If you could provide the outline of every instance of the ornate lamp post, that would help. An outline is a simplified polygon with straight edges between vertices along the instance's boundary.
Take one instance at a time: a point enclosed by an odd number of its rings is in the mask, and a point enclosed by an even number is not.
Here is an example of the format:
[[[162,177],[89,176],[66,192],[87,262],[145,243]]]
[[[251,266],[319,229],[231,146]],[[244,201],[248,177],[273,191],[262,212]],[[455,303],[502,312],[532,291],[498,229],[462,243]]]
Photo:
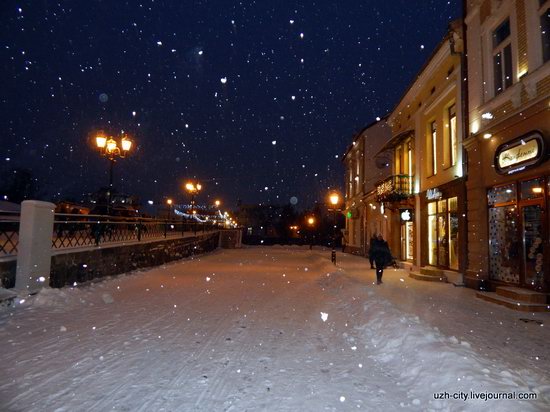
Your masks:
[[[125,158],[128,154],[132,146],[133,142],[128,138],[126,134],[122,133],[118,143],[113,137],[108,137],[104,132],[100,132],[96,135],[95,140],[96,146],[101,155],[106,157],[110,160],[109,177],[108,204],[108,214],[110,214],[111,209],[113,185],[113,168],[117,158]]]
[[[336,252],[335,248],[336,242],[336,233],[337,213],[340,209],[338,207],[340,200],[340,195],[336,192],[331,192],[329,195],[329,202],[330,206],[329,211],[332,210],[333,212],[333,239],[332,246],[331,259],[332,263],[336,264]]]
[[[196,213],[195,208],[195,196],[199,193],[203,186],[199,183],[187,182],[185,186],[185,188],[191,196],[191,213],[194,214]]]

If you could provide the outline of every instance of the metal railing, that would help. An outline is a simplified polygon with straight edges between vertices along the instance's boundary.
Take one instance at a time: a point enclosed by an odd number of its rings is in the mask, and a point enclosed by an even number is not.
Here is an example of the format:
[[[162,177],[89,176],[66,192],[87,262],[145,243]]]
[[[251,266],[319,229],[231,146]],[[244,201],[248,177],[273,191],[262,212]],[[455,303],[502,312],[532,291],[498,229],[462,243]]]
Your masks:
[[[378,202],[390,202],[403,200],[413,195],[413,188],[412,183],[413,179],[412,176],[406,175],[393,175],[376,184],[376,194]]]
[[[201,223],[197,222],[187,222],[180,220],[159,219],[138,217],[117,217],[100,215],[55,214],[54,229],[52,239],[52,248],[59,249],[93,246],[125,242],[135,242],[173,237],[180,237],[219,229],[218,223],[214,222]]]
[[[13,256],[17,254],[19,239],[19,228],[20,214],[19,212],[5,211],[0,210],[0,257],[7,256]]]
[[[161,219],[137,217],[117,217],[101,215],[66,214],[55,214],[52,236],[52,249],[57,250],[70,248],[91,247],[102,245],[130,242],[136,242],[189,236],[210,231],[217,230],[222,226],[215,222],[202,223],[171,219]],[[7,257],[16,256],[18,252],[20,212],[8,212],[0,211],[0,257]]]

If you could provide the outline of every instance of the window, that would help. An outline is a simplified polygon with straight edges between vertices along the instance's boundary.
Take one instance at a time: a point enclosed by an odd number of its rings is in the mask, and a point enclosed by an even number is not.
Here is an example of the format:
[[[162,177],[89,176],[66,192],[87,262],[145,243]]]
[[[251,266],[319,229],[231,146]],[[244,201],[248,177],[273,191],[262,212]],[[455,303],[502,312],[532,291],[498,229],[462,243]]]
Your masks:
[[[433,121],[430,123],[431,145],[431,161],[432,171],[431,169],[432,175],[438,174],[437,173],[437,154],[436,156],[437,148],[437,140],[436,123],[437,122]]]
[[[512,54],[511,45],[510,24],[510,20],[508,18],[493,31],[493,64],[494,86],[494,94],[497,95],[512,85],[513,81],[512,66]]]
[[[543,62],[546,62],[550,60],[550,2],[547,0],[539,0],[540,7],[539,12],[542,48]]]
[[[408,166],[409,186],[409,193],[413,194],[413,191],[412,178],[414,174],[413,171],[413,157],[412,146],[410,142],[408,145]]]
[[[449,140],[450,154],[451,166],[454,166],[456,164],[458,155],[457,131],[456,107],[454,104],[448,108],[449,133]]]
[[[402,174],[402,158],[402,149],[400,145],[396,150],[395,163],[395,168],[396,174]]]

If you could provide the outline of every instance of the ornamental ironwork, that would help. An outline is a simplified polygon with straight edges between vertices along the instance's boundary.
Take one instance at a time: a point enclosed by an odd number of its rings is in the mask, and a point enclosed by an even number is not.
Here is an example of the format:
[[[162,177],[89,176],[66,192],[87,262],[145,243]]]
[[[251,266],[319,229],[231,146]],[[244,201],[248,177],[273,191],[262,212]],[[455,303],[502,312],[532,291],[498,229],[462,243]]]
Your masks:
[[[412,177],[408,175],[393,175],[382,181],[376,185],[376,196],[378,202],[397,202],[409,198],[412,194]]]

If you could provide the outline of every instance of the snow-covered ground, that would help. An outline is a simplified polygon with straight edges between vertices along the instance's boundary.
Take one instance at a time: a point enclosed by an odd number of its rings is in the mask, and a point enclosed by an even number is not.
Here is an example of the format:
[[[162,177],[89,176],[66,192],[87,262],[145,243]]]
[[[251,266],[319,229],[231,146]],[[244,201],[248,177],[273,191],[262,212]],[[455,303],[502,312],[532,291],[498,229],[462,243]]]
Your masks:
[[[0,358],[0,410],[13,411],[119,411],[229,411],[476,410],[525,411],[550,409],[549,348],[550,337],[546,326],[518,320],[524,318],[550,323],[549,314],[523,314],[476,300],[473,291],[446,285],[411,280],[402,270],[386,271],[383,285],[373,285],[374,273],[363,258],[339,255],[338,268],[331,265],[327,251],[269,247],[218,251],[209,255],[82,286],[57,290],[47,289],[0,314],[0,339],[4,346]],[[471,400],[472,393],[478,396],[497,394],[536,394],[537,400]]]

